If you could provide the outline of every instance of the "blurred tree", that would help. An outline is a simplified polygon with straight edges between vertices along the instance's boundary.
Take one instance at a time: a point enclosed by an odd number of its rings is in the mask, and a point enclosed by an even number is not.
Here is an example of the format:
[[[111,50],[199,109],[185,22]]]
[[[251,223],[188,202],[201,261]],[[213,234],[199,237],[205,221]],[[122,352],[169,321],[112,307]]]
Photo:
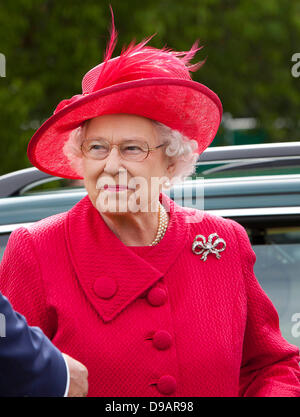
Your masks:
[[[145,0],[141,2],[134,0],[123,1],[75,0],[15,0],[11,2],[0,0],[0,52],[6,56],[6,78],[0,78],[0,174],[30,166],[26,153],[27,145],[34,132],[53,112],[59,101],[81,92],[81,79],[88,70],[102,61],[106,43],[109,36],[110,19],[109,2],[113,7],[119,40],[114,56],[119,54],[123,44],[128,44],[133,37],[138,41],[157,32],[149,44],[159,48],[165,45],[177,50],[188,50],[197,38],[204,47],[198,54],[196,61],[207,57],[207,62],[198,72],[193,74],[193,79],[202,83],[217,92],[222,101],[224,109],[234,117],[255,117],[266,134],[267,140],[286,141],[299,139],[300,79],[292,76],[291,71],[292,65],[291,58],[294,53],[299,52],[300,26],[300,2],[286,0],[189,0]]]

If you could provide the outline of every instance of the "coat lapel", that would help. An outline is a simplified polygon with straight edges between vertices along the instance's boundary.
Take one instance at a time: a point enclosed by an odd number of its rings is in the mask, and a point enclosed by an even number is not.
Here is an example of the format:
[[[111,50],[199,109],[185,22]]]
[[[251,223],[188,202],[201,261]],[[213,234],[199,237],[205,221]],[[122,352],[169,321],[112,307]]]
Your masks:
[[[182,222],[182,209],[162,193],[159,198],[170,212],[170,224],[164,237],[158,246],[149,247],[148,255],[145,259],[139,256],[127,246],[122,243],[108,227],[97,210],[92,204],[88,195],[76,204],[68,213],[65,223],[66,240],[72,263],[81,286],[90,302],[104,321],[108,322],[113,319],[132,302],[148,289],[161,279],[173,263],[185,244],[188,231],[188,223]],[[102,298],[97,291],[97,285],[104,286],[106,282],[109,288],[111,283],[116,284],[115,293],[110,297]]]

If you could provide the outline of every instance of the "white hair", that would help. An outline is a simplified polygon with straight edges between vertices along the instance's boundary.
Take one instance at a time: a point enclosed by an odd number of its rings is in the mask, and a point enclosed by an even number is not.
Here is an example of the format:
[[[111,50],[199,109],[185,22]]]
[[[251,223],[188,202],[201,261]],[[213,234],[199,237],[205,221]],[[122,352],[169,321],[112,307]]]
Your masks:
[[[183,180],[187,177],[191,176],[195,171],[196,167],[196,163],[199,155],[197,141],[190,139],[182,134],[178,131],[174,130],[159,122],[150,119],[152,122],[155,128],[161,143],[167,143],[165,150],[166,155],[169,157],[169,162],[174,165],[174,171],[172,177],[169,181],[169,185],[164,184],[165,188]],[[69,138],[65,143],[63,148],[63,152],[68,159],[71,166],[76,173],[83,178],[84,177],[82,161],[83,157],[81,149],[81,145],[85,138],[85,133],[88,121],[85,121],[84,123],[70,133]]]

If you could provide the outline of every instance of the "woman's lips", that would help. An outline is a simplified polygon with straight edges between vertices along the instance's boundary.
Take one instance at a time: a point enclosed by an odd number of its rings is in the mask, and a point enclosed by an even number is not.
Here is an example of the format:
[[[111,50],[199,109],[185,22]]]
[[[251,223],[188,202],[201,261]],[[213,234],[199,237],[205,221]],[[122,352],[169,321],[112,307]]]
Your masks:
[[[109,185],[106,185],[102,188],[105,190],[118,192],[117,191],[131,190],[129,189],[132,189],[126,186],[119,185],[113,186]]]

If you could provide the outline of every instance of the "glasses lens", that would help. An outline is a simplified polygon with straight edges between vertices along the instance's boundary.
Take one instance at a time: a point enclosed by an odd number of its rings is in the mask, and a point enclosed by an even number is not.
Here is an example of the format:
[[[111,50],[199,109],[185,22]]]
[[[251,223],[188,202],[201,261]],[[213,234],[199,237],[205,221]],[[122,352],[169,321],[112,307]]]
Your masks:
[[[95,159],[102,159],[106,158],[109,153],[110,149],[109,143],[103,140],[95,139],[90,139],[86,141],[85,141],[82,148],[85,155],[90,158]]]
[[[127,160],[140,161],[144,160],[147,156],[149,152],[149,147],[147,142],[135,141],[126,141],[120,144],[120,152],[123,158]]]

